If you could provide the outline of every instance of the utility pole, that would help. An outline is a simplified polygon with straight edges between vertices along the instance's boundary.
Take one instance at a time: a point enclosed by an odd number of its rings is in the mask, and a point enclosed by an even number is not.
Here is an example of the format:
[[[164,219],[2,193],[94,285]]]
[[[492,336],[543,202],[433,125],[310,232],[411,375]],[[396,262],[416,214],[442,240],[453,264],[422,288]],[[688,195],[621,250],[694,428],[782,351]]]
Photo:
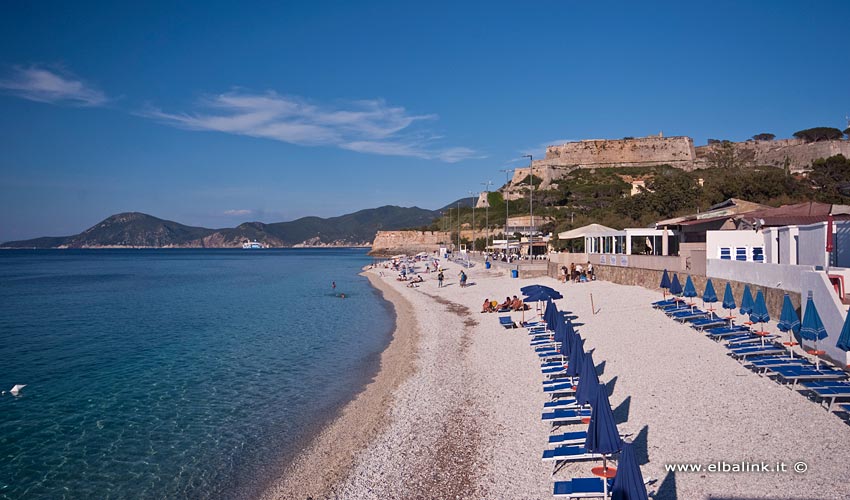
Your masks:
[[[489,216],[489,202],[490,186],[492,185],[492,181],[488,181],[480,183],[485,186],[487,195],[486,199],[485,212],[485,219],[486,233],[485,252],[490,245]]]
[[[474,215],[476,202],[475,195],[474,191],[468,191],[471,196],[472,206],[472,250],[475,251],[475,220]]]
[[[530,154],[522,156],[530,159],[529,168],[530,197],[530,220],[529,243],[529,259],[533,256],[534,229],[533,206],[533,155]]]
[[[504,230],[506,241],[506,246],[505,253],[507,256],[508,250],[508,246],[509,241],[508,230],[509,208],[509,202],[507,198],[507,190],[509,182],[509,175],[514,169],[500,169],[500,172],[506,172],[506,178],[505,191],[503,197],[505,202],[506,208],[506,221],[505,225]]]
[[[458,252],[460,252],[460,233],[461,229],[460,208],[460,201],[458,201],[458,231],[457,244]],[[457,255],[456,258],[458,258]]]

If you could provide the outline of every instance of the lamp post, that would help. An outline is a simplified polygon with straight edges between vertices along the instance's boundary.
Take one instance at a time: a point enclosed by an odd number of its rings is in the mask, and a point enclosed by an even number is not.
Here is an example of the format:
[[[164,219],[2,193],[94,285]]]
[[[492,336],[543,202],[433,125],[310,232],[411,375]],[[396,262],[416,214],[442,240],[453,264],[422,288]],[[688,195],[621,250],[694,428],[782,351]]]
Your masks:
[[[509,182],[509,175],[514,169],[500,169],[500,172],[506,172],[506,177],[505,192],[504,199],[506,207],[506,222],[504,230],[506,241],[505,255],[509,254],[508,253],[509,242],[508,231],[509,209],[509,202],[507,198],[507,190]]]
[[[459,253],[460,251],[460,234],[461,230],[460,209],[460,201],[458,201],[458,226],[457,247]],[[458,258],[457,255],[456,258]]]
[[[489,228],[489,200],[490,186],[492,185],[492,181],[488,181],[480,183],[485,186],[487,195],[486,199],[485,212],[485,223],[487,234],[486,232],[485,245],[485,252],[490,245],[489,239],[490,235]]]
[[[530,197],[530,220],[529,243],[529,258],[533,257],[533,240],[534,229],[533,206],[533,155],[530,154],[522,156],[530,159],[529,168]]]
[[[475,219],[474,214],[476,202],[475,195],[474,191],[468,191],[471,196],[472,206],[472,250],[475,251]]]

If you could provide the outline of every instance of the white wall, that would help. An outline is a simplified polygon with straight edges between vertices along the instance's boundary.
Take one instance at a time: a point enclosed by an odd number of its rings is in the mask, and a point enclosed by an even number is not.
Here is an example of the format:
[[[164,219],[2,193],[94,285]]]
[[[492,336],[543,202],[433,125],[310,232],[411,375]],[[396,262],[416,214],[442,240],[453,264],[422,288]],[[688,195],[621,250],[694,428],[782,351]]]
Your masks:
[[[818,342],[818,349],[824,350],[827,356],[841,365],[850,364],[850,357],[847,352],[839,349],[836,345],[842,329],[845,318],[845,308],[838,299],[833,288],[824,272],[811,271],[802,274],[801,298],[803,318],[805,314],[805,309],[809,290],[813,295],[813,301],[828,334],[827,338]],[[804,347],[814,347],[814,342],[804,341]]]
[[[720,259],[720,247],[733,247],[732,259],[735,260],[734,247],[748,247],[748,254],[752,246],[765,247],[765,238],[763,233],[760,231],[715,230],[717,231],[707,231],[706,236],[706,259]]]
[[[813,266],[800,266],[739,261],[731,260],[707,259],[707,266],[706,275],[710,277],[736,281],[794,292],[801,293],[802,280],[803,274],[813,270]]]
[[[797,226],[788,226],[784,227],[778,228],[779,238],[779,244],[777,261],[772,261],[770,262],[781,264],[789,264],[793,265],[798,263],[797,246],[798,229]]]
[[[834,265],[837,267],[850,267],[850,221],[836,221],[834,224],[834,232],[835,260]]]
[[[799,265],[823,266],[825,269],[828,264],[828,255],[825,250],[826,238],[826,222],[813,224],[799,227]]]

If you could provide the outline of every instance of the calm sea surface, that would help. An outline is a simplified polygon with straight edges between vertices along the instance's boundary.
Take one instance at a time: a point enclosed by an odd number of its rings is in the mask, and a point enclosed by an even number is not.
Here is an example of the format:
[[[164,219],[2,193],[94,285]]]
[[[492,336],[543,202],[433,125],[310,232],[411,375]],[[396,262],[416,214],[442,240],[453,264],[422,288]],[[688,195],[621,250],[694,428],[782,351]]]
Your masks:
[[[242,498],[254,495],[291,456],[292,450],[359,390],[376,371],[378,355],[388,343],[393,325],[392,309],[357,271],[372,260],[360,249],[168,250],[0,251],[0,389],[8,391],[0,397],[0,498]],[[14,384],[28,384],[18,398],[7,393]]]

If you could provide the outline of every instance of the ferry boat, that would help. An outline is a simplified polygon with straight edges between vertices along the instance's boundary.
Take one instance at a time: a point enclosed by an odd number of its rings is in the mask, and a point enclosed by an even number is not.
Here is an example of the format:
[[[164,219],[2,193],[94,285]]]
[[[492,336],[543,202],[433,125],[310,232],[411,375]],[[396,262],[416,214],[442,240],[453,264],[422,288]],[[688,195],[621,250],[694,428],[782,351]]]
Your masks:
[[[255,240],[256,241],[247,241],[243,242],[242,247],[244,249],[261,249],[265,248],[262,244]]]

